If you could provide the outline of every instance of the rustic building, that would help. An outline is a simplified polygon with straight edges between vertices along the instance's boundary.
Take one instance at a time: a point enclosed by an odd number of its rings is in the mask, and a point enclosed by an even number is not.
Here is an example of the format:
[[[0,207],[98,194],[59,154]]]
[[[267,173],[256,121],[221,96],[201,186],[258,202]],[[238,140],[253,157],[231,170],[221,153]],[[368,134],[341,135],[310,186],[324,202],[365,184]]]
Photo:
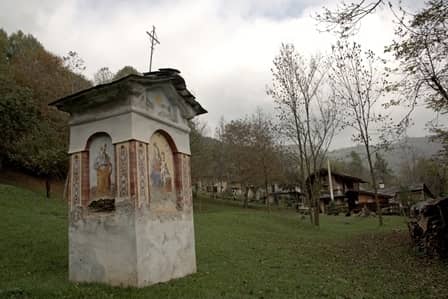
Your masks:
[[[332,171],[331,174],[331,183],[333,194],[334,201],[339,205],[344,205],[347,203],[351,203],[355,204],[358,200],[358,194],[360,190],[360,184],[367,183],[363,179],[356,177]],[[322,168],[318,171],[310,175],[307,180],[313,183],[319,180],[321,185],[320,192],[320,211],[325,213],[327,207],[331,200],[330,183],[329,177],[327,169]]]
[[[376,211],[377,209],[375,197],[375,192],[373,191],[363,190],[359,190],[358,195],[358,199],[357,206],[359,209],[366,208],[371,211]],[[391,205],[391,201],[394,197],[394,195],[388,194],[383,192],[382,193],[380,189],[377,193],[378,198],[380,205],[381,208],[389,207]]]

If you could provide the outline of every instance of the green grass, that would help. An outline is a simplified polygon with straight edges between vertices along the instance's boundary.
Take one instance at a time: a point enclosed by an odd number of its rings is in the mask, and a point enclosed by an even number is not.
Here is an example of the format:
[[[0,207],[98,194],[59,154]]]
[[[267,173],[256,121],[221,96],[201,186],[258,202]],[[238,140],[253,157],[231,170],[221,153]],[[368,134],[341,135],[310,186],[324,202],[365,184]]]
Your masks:
[[[44,199],[40,194],[0,184],[0,298],[244,298],[415,298],[446,297],[448,286],[448,265],[438,261],[433,261],[415,257],[409,247],[404,219],[400,217],[385,217],[385,226],[379,229],[375,218],[343,217],[322,217],[321,228],[312,227],[307,219],[302,220],[292,211],[276,209],[270,214],[261,209],[242,209],[233,202],[202,200],[196,208],[195,220],[198,273],[187,277],[141,289],[110,287],[98,284],[74,284],[67,281],[67,210],[65,204],[59,201]]]

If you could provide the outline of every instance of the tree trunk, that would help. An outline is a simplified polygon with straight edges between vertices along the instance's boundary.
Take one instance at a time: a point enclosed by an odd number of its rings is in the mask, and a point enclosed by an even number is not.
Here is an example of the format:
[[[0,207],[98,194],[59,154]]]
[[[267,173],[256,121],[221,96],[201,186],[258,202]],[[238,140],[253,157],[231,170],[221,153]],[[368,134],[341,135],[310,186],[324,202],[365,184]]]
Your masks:
[[[268,177],[266,164],[264,158],[263,159],[262,163],[263,165],[263,169],[264,181],[266,196],[265,194],[266,202],[266,206],[269,214],[270,212],[270,205],[269,198],[268,181]]]
[[[266,176],[265,179],[265,183],[266,199],[266,204],[268,212],[269,214],[271,210],[270,205],[269,193],[268,188],[268,184]]]
[[[69,179],[69,175],[67,175],[65,180],[64,187],[63,195],[62,197],[63,201],[67,201],[69,200],[68,195],[68,191]]]
[[[46,194],[46,198],[50,198],[51,188],[51,183],[49,178],[46,178],[45,180]]]
[[[320,225],[319,216],[319,208],[320,210],[319,201],[319,197],[316,192],[315,190],[316,186],[316,182],[314,182],[310,187],[310,199],[313,204],[313,223],[315,226],[319,226]]]
[[[377,215],[379,223],[379,227],[383,225],[382,213],[380,203],[378,196],[378,188],[377,186],[376,179],[373,167],[370,150],[368,145],[366,145],[366,149],[367,157],[369,165],[371,178],[373,186],[374,192],[375,201],[377,210]]]
[[[245,187],[245,193],[244,197],[243,206],[244,208],[248,208],[249,204],[248,206],[248,200],[249,188],[247,187]]]

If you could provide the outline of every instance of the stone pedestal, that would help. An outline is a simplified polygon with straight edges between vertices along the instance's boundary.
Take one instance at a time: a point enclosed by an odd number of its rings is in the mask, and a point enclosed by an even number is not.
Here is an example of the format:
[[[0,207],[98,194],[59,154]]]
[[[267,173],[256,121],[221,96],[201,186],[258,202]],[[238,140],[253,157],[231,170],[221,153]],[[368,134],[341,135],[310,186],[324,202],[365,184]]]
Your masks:
[[[164,69],[142,76],[132,75],[105,85],[100,85],[51,103],[59,109],[70,113],[70,123],[69,222],[69,279],[78,282],[99,282],[116,285],[141,287],[194,273],[196,269],[190,165],[189,133],[188,120],[198,114],[206,112],[186,88],[184,80],[175,69]]]

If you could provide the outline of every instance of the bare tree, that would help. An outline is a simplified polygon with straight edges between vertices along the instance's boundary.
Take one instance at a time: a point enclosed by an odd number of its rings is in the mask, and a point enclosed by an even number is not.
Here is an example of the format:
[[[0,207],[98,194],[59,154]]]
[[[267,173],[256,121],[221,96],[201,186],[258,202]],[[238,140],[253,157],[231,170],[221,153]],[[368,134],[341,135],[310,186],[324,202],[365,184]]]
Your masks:
[[[66,56],[62,56],[64,66],[71,72],[66,72],[67,80],[70,85],[71,91],[73,93],[79,90],[90,87],[91,83],[87,81],[84,75],[86,68],[84,60],[80,57],[78,53],[74,51],[69,51]]]
[[[310,219],[315,225],[319,226],[319,180],[313,183],[305,178],[320,169],[324,164],[324,159],[339,124],[337,106],[332,93],[326,87],[327,74],[324,59],[320,56],[316,56],[306,59],[297,53],[293,45],[289,44],[282,44],[280,53],[274,60],[274,66],[272,70],[273,80],[268,92],[276,102],[283,133],[298,146],[298,151],[299,171],[300,175],[299,179],[301,190],[306,193],[308,202],[311,208]]]
[[[322,13],[316,15],[316,19],[324,26],[324,30],[337,33],[339,36],[344,38],[356,33],[360,23],[364,17],[375,12],[379,8],[387,4],[391,5],[389,1],[379,0],[368,1],[364,0],[357,0],[359,1],[347,2],[341,1],[336,8],[332,10],[328,8],[324,7]]]
[[[101,67],[94,75],[94,81],[96,85],[109,83],[110,82],[113,80],[114,74],[110,71],[108,67]]]
[[[226,158],[225,164],[227,164],[225,169],[227,170],[227,177],[240,183],[242,191],[244,192],[244,198],[243,205],[246,209],[249,205],[248,198],[249,189],[254,182],[253,178],[254,176],[252,159],[252,138],[250,124],[249,120],[246,117],[241,119],[233,120],[225,124],[222,136],[222,146],[221,148],[225,150]]]
[[[333,49],[333,54],[334,62],[331,68],[330,81],[339,104],[343,107],[344,111],[343,125],[354,128],[355,132],[353,136],[353,141],[364,144],[371,179],[374,190],[379,224],[383,224],[380,204],[378,196],[378,189],[373,162],[374,148],[372,140],[376,129],[375,124],[380,124],[388,120],[387,114],[375,113],[375,109],[380,107],[379,102],[384,93],[387,82],[380,78],[382,77],[377,65],[382,61],[371,51],[367,51],[363,52],[360,45],[356,43],[340,42]]]
[[[86,68],[84,60],[82,59],[76,51],[69,51],[66,56],[62,57],[64,64],[65,68],[66,67],[73,72],[78,74],[82,74],[85,70]]]
[[[404,127],[408,126],[410,116],[418,100],[422,100],[431,108],[438,112],[448,113],[448,35],[446,34],[448,25],[448,0],[432,0],[426,1],[423,7],[416,11],[411,12],[403,8],[401,0],[359,0],[351,2],[342,2],[334,9],[323,8],[323,12],[315,17],[326,30],[335,33],[341,37],[346,38],[356,33],[358,27],[364,17],[374,13],[381,7],[388,7],[395,17],[395,38],[385,50],[391,52],[399,63],[398,74],[400,79],[394,84],[389,86],[389,90],[399,90],[401,98],[390,101],[390,105],[404,104],[410,108],[409,112],[399,124]],[[443,141],[443,135],[448,135],[447,130],[435,130]]]
[[[281,175],[280,157],[276,127],[273,122],[270,116],[264,113],[261,108],[258,107],[250,119],[252,140],[251,143],[253,173],[258,185],[264,187],[266,196],[266,207],[270,213],[269,190],[269,183],[276,178],[278,181]]]

